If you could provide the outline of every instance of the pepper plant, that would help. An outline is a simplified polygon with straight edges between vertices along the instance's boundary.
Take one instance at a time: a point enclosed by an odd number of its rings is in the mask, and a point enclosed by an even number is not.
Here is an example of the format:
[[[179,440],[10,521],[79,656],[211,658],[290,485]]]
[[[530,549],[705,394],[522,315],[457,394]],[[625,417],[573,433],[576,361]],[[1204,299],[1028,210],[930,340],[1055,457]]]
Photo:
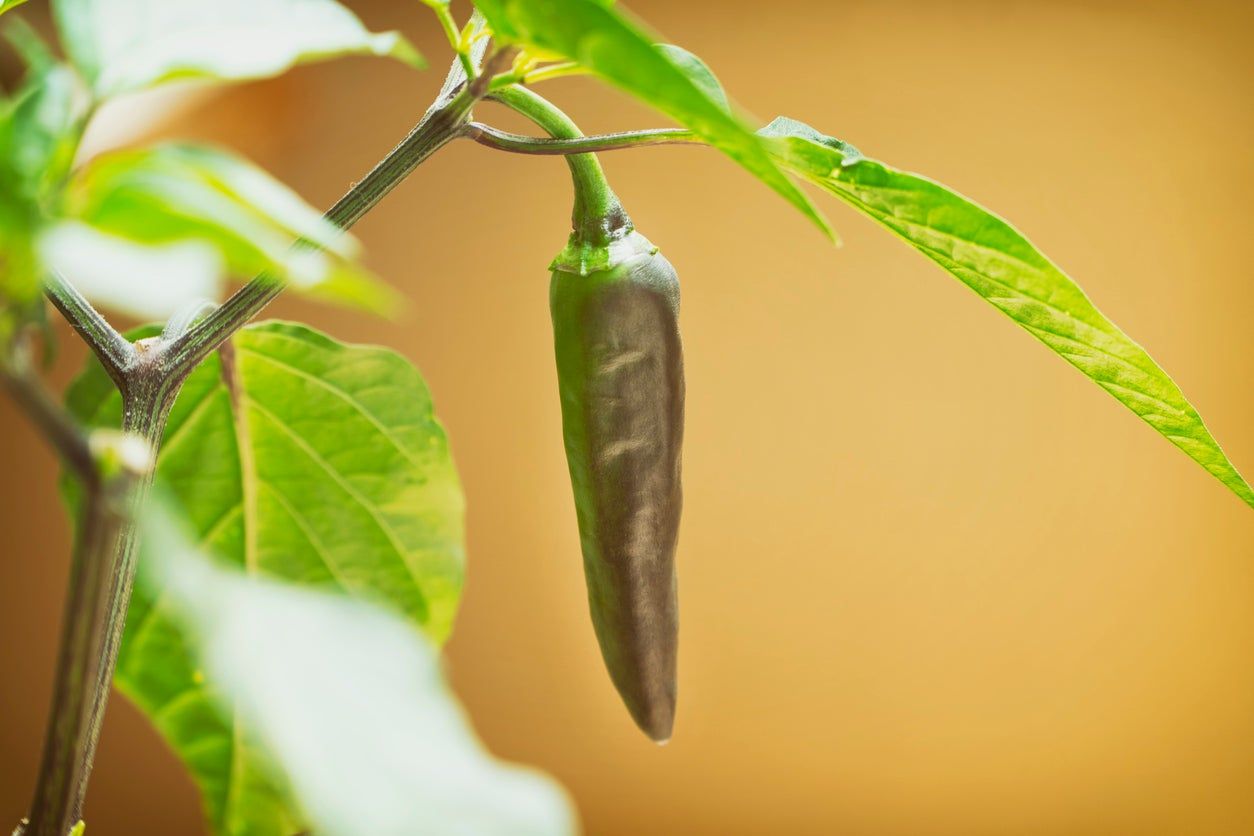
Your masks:
[[[674,552],[678,535],[684,385],[676,272],[620,206],[594,154],[673,142],[714,147],[787,201],[824,236],[834,234],[797,181],[810,182],[899,236],[1117,399],[1252,507],[1254,494],[1171,378],[1018,230],[978,204],[927,178],[899,170],[787,116],[757,128],[735,109],[710,68],[683,48],[658,43],[646,25],[606,0],[476,0],[473,9],[427,0],[455,55],[444,86],[408,135],[323,215],[236,154],[196,144],[166,144],[81,155],[79,145],[91,116],[111,98],[186,79],[221,83],[271,76],[299,63],[368,53],[419,67],[423,60],[399,33],[372,33],[335,0],[50,0],[64,58],[13,15],[5,33],[26,67],[23,81],[0,102],[0,381],[63,461],[65,494],[76,528],[53,698],[34,800],[18,832],[38,836],[82,833],[81,811],[111,682],[147,714],[199,784],[210,829],[225,834],[566,833],[576,828],[570,806],[553,782],[486,757],[441,681],[436,652],[452,628],[464,572],[462,498],[446,438],[419,372],[387,348],[345,345],[300,323],[251,321],[285,289],[386,314],[396,295],[357,263],[358,244],[344,233],[411,172],[457,139],[516,154],[565,155],[575,185],[571,237],[552,265],[550,292],[564,429],[593,621],[608,670],[636,723],[659,742],[673,732],[678,629]],[[539,91],[549,78],[587,73],[642,100],[679,125],[589,137]],[[53,342],[47,301],[95,354],[59,404],[42,381],[38,347]],[[481,101],[496,101],[535,122],[536,135],[512,134],[474,120]],[[157,323],[122,335],[94,305]],[[219,304],[224,279],[253,277]],[[0,0],[1,14],[23,0]]]

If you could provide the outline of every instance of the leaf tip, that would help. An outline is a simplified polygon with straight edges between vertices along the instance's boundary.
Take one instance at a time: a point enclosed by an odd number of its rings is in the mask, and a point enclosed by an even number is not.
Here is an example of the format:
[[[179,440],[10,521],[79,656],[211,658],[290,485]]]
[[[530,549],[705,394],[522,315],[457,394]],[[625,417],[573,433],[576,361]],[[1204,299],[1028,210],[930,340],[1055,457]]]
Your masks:
[[[398,32],[390,31],[375,36],[375,47],[378,54],[391,57],[417,70],[427,69],[427,62],[420,52],[411,42]]]

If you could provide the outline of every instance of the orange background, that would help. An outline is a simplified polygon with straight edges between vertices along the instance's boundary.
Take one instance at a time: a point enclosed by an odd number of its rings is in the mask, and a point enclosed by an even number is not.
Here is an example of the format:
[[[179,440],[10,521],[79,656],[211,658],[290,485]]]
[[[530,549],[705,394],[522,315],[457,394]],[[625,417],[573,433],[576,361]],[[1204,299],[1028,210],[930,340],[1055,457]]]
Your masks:
[[[570,192],[561,161],[510,156],[465,143],[440,152],[358,227],[372,265],[414,301],[395,325],[282,298],[273,314],[304,318],[341,338],[394,345],[423,368],[452,439],[469,500],[469,587],[448,660],[453,682],[493,752],[549,770],[572,791],[590,834],[1231,834],[1254,832],[1254,516],[1230,493],[1123,408],[947,275],[870,223],[820,196],[847,243],[835,251],[790,208],[714,152],[688,147],[617,153],[605,163],[633,218],[681,271],[689,383],[685,518],[679,555],[682,614],[680,705],[674,742],[659,750],[633,728],[603,672],[588,619],[561,441],[547,309],[547,262],[564,243]],[[935,177],[1011,217],[1177,378],[1238,465],[1254,475],[1254,287],[1249,266],[1254,12],[1243,2],[634,2],[629,4],[667,35],[706,58],[742,105],[763,119],[785,112],[852,141],[869,154]],[[389,62],[350,59],[227,90],[168,131],[229,142],[325,206],[403,134],[440,84],[442,69],[417,75]],[[6,403],[0,406],[0,533],[0,824],[18,819],[29,797],[44,720],[68,542],[54,489],[54,461]],[[113,700],[86,814],[91,836],[196,832],[196,795],[175,760],[132,707]],[[584,80],[561,80],[546,89],[590,131],[663,124],[639,106]],[[441,68],[448,54],[420,3],[356,3],[371,25],[404,27]],[[56,378],[63,382],[83,353],[67,334]],[[478,118],[517,129],[520,123],[485,105]]]

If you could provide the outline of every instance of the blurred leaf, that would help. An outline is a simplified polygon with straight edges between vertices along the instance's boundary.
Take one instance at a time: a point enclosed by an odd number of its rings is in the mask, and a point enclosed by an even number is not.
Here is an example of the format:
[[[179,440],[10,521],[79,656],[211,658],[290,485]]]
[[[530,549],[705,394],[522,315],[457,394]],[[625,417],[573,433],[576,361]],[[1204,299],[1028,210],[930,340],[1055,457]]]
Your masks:
[[[387,314],[396,304],[397,295],[365,269],[346,262],[360,251],[356,241],[324,218],[287,187],[244,160],[216,149],[178,144],[167,144],[145,149],[114,152],[95,159],[70,184],[69,213],[99,228],[143,243],[158,244],[192,239],[209,242],[221,252],[232,275],[247,277],[267,271],[291,283],[294,289],[327,299]],[[292,245],[298,240],[311,242],[327,252]]]
[[[291,189],[262,170],[232,154],[211,147],[183,144],[169,144],[151,150],[171,163],[199,173],[222,191],[255,208],[281,227],[298,236],[342,257],[349,258],[359,255],[360,247],[356,239],[328,220]]]
[[[945,269],[1086,375],[1254,507],[1254,492],[1222,451],[1197,412],[1166,372],[1094,306],[1080,287],[1033,246],[1018,230],[987,210],[935,182],[863,157],[855,148],[794,120],[780,117],[760,132],[775,143],[775,153],[782,163],[888,228]]]
[[[331,304],[358,309],[391,319],[396,319],[408,303],[405,297],[389,285],[379,280],[367,270],[352,262],[333,261],[324,277],[314,283],[302,286],[294,283],[293,288],[312,299]]]
[[[15,99],[4,145],[6,154],[4,165],[12,171],[11,179],[26,200],[36,204],[46,201],[54,187],[59,186],[69,170],[82,132],[84,113],[76,98],[75,81],[71,70],[61,65],[54,65],[46,68],[27,84]]]
[[[304,326],[273,322],[245,328],[192,373],[173,409],[158,462],[158,477],[183,507],[198,543],[250,574],[345,593],[354,598],[384,603],[421,627],[436,642],[447,637],[459,599],[463,574],[463,500],[444,432],[433,415],[430,395],[418,372],[404,358],[382,348],[343,345]],[[277,834],[293,821],[280,789],[269,780],[264,762],[218,713],[163,599],[140,592],[132,603],[115,682],[149,717],[187,764],[201,789],[210,821],[219,833]],[[121,401],[99,365],[93,361],[66,394],[72,413],[89,427],[117,427],[121,416]]]
[[[608,81],[633,94],[690,129],[735,160],[784,197],[830,236],[826,222],[793,182],[776,165],[757,136],[726,109],[726,97],[716,95],[711,87],[712,75],[704,64],[689,54],[677,61],[674,49],[659,49],[642,28],[604,3],[593,0],[476,0],[475,6],[485,15],[497,38],[571,59]]]
[[[209,561],[175,526],[160,502],[145,522],[142,563],[157,580],[165,603],[211,688],[206,689],[234,724],[234,742],[216,741],[216,729],[186,728],[193,746],[258,747],[276,768],[314,832],[328,836],[393,836],[455,834],[482,836],[557,836],[575,831],[573,812],[560,788],[541,774],[496,762],[483,749],[444,682],[434,649],[401,619],[364,603],[247,576]],[[228,831],[253,836],[289,836],[291,830],[256,826],[241,819]]]
[[[163,245],[147,246],[101,232],[83,223],[70,221],[58,224],[43,232],[38,241],[39,256],[45,268],[74,278],[73,285],[90,300],[142,320],[167,319],[195,299],[219,299],[224,281],[222,260],[214,248],[201,241],[184,241]]]
[[[100,98],[144,88],[175,79],[202,78],[224,80],[254,79],[277,75],[296,65],[348,54],[368,54],[393,57],[418,67],[422,60],[412,45],[396,32],[371,34],[354,14],[334,0],[162,0],[54,0],[53,6],[63,42],[75,64]]]
[[[4,36],[18,52],[26,68],[22,84],[3,107],[4,117],[0,125],[0,164],[4,169],[0,183],[8,200],[20,199],[37,205],[47,199],[52,186],[59,186],[69,169],[85,125],[87,102],[70,67],[57,63],[48,47],[25,21],[15,18],[4,25]]]
[[[28,72],[42,72],[55,63],[56,58],[49,47],[29,23],[19,16],[3,22],[3,35],[18,53]],[[5,9],[0,6],[0,14]]]
[[[0,340],[4,339],[25,320],[37,314],[41,277],[33,241],[54,203],[59,185],[69,169],[84,126],[86,104],[70,68],[57,64],[49,50],[19,17],[6,22],[3,34],[15,47],[27,68],[21,86],[9,97],[0,98]]]

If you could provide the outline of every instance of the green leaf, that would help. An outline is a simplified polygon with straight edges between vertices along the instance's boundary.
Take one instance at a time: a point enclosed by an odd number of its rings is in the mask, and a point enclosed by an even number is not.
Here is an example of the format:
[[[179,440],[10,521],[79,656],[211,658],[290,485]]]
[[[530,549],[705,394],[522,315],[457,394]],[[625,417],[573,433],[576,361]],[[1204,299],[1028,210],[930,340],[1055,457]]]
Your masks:
[[[139,320],[165,320],[197,300],[211,300],[219,297],[224,280],[221,258],[214,248],[201,241],[187,241],[151,246],[144,245],[103,233],[85,224],[69,221],[54,225],[40,233],[37,247],[44,268],[66,276],[73,276],[76,289],[92,302],[127,314]]]
[[[167,144],[149,148],[116,152],[97,157],[71,183],[67,205],[68,213],[102,230],[143,243],[160,244],[191,240],[204,241],[219,249],[232,275],[248,278],[260,272],[269,272],[291,283],[296,290],[384,314],[392,313],[399,303],[397,294],[367,271],[349,262],[360,253],[357,241],[326,220],[295,193],[248,162],[218,149],[180,144]],[[326,251],[292,246],[299,239]]]
[[[731,106],[727,95],[721,83],[706,63],[696,55],[681,47],[670,44],[658,44],[657,48],[677,66],[681,68],[693,83],[700,87],[707,97],[721,106],[724,111],[731,112]]]
[[[728,155],[784,197],[830,236],[830,228],[808,199],[770,157],[763,144],[743,122],[727,111],[726,98],[715,94],[714,89],[721,90],[706,66],[694,58],[677,60],[674,50],[659,49],[646,31],[606,4],[595,0],[476,0],[475,4],[486,17],[497,38],[561,56],[574,61],[608,81],[633,94],[690,129]]]
[[[0,15],[28,1],[26,0],[0,0]]]
[[[295,235],[345,258],[353,258],[361,252],[358,242],[308,204],[294,191],[262,170],[230,153],[216,148],[186,144],[169,144],[147,151],[175,167],[195,173],[241,203],[253,206],[273,222]]]
[[[248,576],[210,560],[172,523],[165,503],[156,503],[145,519],[141,583],[154,579],[216,698],[216,705],[241,725],[236,740],[262,751],[314,832],[328,836],[459,833],[481,836],[557,836],[574,833],[574,815],[561,789],[544,776],[494,761],[482,748],[444,682],[434,649],[398,617],[361,602]],[[231,832],[256,836],[288,836],[292,831],[249,822],[238,822]],[[202,730],[193,745],[202,750],[216,739]]]
[[[46,201],[53,187],[59,184],[68,172],[84,128],[87,112],[87,103],[70,68],[56,62],[48,47],[25,21],[17,18],[4,25],[4,37],[12,43],[24,62],[26,70],[22,85],[3,106],[4,117],[0,127],[0,190],[9,200],[18,199],[37,205]]]
[[[781,163],[830,192],[906,240],[993,305],[1120,401],[1254,508],[1254,491],[1231,463],[1174,381],[1134,342],[1097,309],[1080,287],[1041,253],[1019,231],[989,211],[935,182],[864,157],[853,147],[794,120],[780,118],[760,132],[775,143],[775,153]]]
[[[296,65],[347,54],[366,54],[392,57],[418,67],[422,60],[412,45],[396,32],[370,33],[354,14],[334,0],[162,0],[54,0],[54,9],[62,41],[76,66],[101,98],[178,79],[244,80],[274,76]]]
[[[70,167],[85,124],[86,104],[70,68],[56,63],[50,51],[24,21],[17,17],[4,25],[4,37],[12,43],[27,67],[23,81],[11,97],[0,97],[0,341],[31,313],[38,299],[42,279],[33,241],[47,214],[51,211],[59,186]]]
[[[442,641],[451,629],[463,578],[463,501],[445,434],[433,415],[430,396],[418,372],[403,357],[382,348],[344,345],[301,325],[268,323],[243,329],[191,374],[170,416],[156,473],[185,511],[198,543],[251,575],[283,580],[385,604],[421,627],[432,640]],[[200,786],[210,822],[218,833],[276,834],[295,821],[280,789],[269,780],[264,760],[219,717],[199,670],[161,598],[139,592],[132,603],[115,681],[148,715],[186,763]],[[66,394],[71,412],[89,427],[118,427],[121,401],[99,365],[93,362]]]

